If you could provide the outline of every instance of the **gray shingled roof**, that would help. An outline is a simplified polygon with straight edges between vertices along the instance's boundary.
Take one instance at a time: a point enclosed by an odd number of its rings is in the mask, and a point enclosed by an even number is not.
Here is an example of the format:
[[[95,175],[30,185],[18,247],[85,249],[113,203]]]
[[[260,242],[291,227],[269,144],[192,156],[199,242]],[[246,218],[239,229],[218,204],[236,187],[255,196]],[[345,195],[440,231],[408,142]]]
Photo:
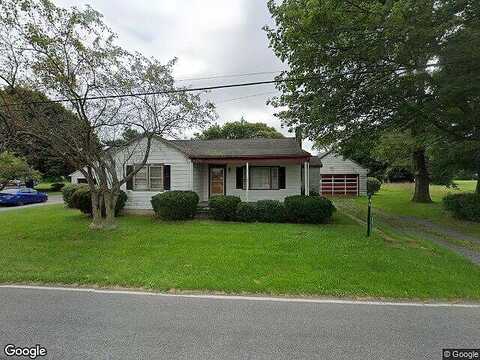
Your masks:
[[[211,140],[166,140],[191,157],[196,158],[224,158],[247,157],[263,157],[274,156],[297,157],[301,156],[308,157],[312,155],[301,149],[295,138],[268,139],[262,138],[256,139],[241,139],[229,140],[225,139]]]

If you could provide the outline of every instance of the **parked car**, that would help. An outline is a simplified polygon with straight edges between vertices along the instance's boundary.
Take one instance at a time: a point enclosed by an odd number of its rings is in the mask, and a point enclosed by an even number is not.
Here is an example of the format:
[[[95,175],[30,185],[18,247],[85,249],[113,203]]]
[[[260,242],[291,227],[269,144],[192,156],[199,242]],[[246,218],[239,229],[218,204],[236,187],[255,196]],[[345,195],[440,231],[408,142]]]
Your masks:
[[[0,191],[0,205],[20,205],[46,202],[48,199],[48,195],[42,192],[29,188],[19,188],[15,189],[8,189]]]

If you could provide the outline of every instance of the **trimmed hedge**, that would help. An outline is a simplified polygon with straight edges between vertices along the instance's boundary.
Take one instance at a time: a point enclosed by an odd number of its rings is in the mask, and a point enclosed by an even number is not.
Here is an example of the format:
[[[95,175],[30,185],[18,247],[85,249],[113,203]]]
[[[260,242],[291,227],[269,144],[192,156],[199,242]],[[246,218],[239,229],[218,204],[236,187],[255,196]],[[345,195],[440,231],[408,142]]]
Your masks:
[[[381,181],[376,178],[372,177],[368,177],[367,180],[367,194],[372,195],[373,195],[379,191],[380,191],[382,183],[381,182]]]
[[[241,222],[254,222],[258,220],[259,220],[256,204],[254,203],[246,202],[242,202],[238,204],[236,214],[236,219]]]
[[[192,191],[170,191],[158,194],[152,197],[151,202],[153,208],[158,217],[170,220],[180,220],[193,219],[196,213],[199,200],[198,195]]]
[[[89,188],[85,186],[81,186],[75,191],[74,192],[71,198],[71,203],[73,208],[78,209],[83,213],[86,214],[91,214],[92,212],[91,194]]]
[[[461,193],[457,194],[450,194],[443,198],[443,204],[446,210],[450,211],[453,215],[455,217],[463,220],[467,220],[476,222],[480,222],[480,194],[472,193]]]
[[[59,182],[51,184],[49,192],[50,191],[54,192],[58,192],[60,191],[65,187],[65,183],[60,183]]]
[[[308,223],[315,224],[328,222],[336,209],[333,204],[329,199],[318,196],[311,196],[298,195],[285,198],[284,203],[288,221],[296,223]]]
[[[84,185],[80,185],[76,191],[73,194],[70,201],[73,208],[79,209],[82,213],[90,215],[92,214],[92,209],[91,196],[90,189]],[[124,191],[120,190],[119,196],[118,196],[115,209],[115,216],[118,216],[125,205],[127,200],[127,195]],[[106,212],[104,203],[102,206],[102,214],[104,217]]]
[[[274,223],[280,223],[286,221],[286,210],[284,205],[280,201],[272,200],[261,200],[256,203],[257,219],[259,222]]]
[[[232,196],[214,196],[209,199],[209,213],[212,218],[216,220],[227,221],[232,221],[236,219],[237,206],[241,201],[240,197]]]
[[[88,185],[68,184],[62,188],[62,194],[63,200],[66,206],[70,208],[74,208],[72,201],[72,197],[76,190],[77,190],[82,187],[88,189]]]

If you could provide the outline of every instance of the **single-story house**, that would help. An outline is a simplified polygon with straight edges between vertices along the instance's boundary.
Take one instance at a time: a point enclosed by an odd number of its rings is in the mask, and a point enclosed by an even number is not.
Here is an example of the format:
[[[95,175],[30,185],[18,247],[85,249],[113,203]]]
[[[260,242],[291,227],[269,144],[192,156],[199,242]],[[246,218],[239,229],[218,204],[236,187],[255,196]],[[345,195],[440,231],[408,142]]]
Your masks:
[[[244,201],[253,201],[270,199],[283,201],[285,197],[314,191],[329,195],[338,195],[339,178],[343,180],[347,195],[363,195],[366,191],[366,171],[352,162],[328,155],[323,159],[314,156],[301,148],[301,143],[294,138],[269,139],[207,140],[170,140],[154,138],[147,163],[122,190],[127,191],[128,199],[125,208],[132,210],[151,210],[151,197],[163,191],[176,190],[191,190],[197,193],[201,201],[207,201],[213,195],[232,195],[240,197]],[[119,172],[130,173],[143,157],[143,151],[134,152],[128,156],[128,161],[117,161],[126,164]],[[79,170],[70,175],[72,184],[86,182]],[[333,193],[326,180],[328,175],[334,176]],[[355,176],[356,192],[353,191],[352,182]],[[325,159],[329,172],[325,172],[323,166]]]

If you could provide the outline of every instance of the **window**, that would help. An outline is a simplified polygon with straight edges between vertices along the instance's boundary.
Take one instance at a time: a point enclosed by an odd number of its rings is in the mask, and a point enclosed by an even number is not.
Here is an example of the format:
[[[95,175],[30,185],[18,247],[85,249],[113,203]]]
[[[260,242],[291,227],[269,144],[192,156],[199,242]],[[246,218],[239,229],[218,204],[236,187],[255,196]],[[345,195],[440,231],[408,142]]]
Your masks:
[[[156,191],[169,190],[170,186],[169,182],[170,180],[170,166],[161,164],[147,164],[139,169],[131,181],[127,183],[127,190],[148,191]],[[127,173],[131,173],[133,171],[134,167],[129,164],[126,168]],[[134,169],[138,169],[137,165]],[[165,183],[168,181],[168,184]]]
[[[254,190],[276,190],[285,188],[285,167],[252,166],[249,166],[249,189]],[[246,189],[246,167],[237,168],[237,189]]]
[[[150,190],[162,190],[163,188],[163,166],[161,165],[150,165],[149,168]]]

